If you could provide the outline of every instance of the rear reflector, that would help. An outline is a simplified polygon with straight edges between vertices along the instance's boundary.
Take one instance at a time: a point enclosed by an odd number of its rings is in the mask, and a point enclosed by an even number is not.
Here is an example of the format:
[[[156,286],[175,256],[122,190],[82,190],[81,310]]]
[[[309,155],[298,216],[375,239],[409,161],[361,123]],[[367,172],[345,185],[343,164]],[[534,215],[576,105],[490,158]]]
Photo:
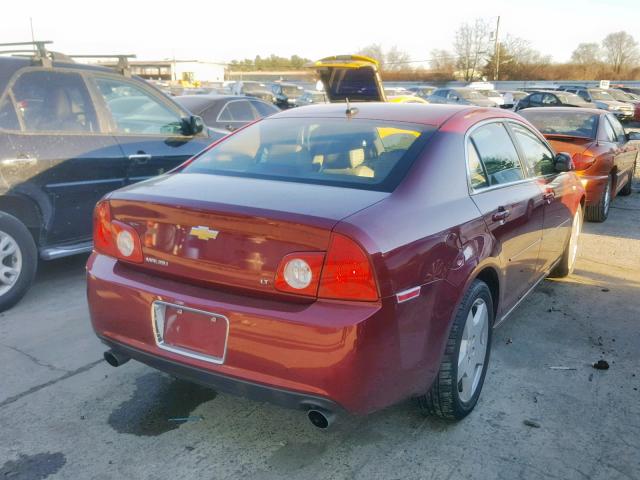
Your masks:
[[[396,298],[398,303],[402,303],[415,298],[419,297],[421,292],[421,288],[420,286],[412,288],[396,294]]]

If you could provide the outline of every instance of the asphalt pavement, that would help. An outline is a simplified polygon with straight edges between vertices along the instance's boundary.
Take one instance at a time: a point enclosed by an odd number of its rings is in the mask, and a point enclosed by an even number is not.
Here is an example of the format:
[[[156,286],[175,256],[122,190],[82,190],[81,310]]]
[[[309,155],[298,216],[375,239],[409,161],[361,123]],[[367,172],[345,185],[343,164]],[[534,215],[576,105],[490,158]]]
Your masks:
[[[84,256],[43,263],[35,285],[20,304],[0,317],[0,478],[13,480],[50,479],[315,479],[572,479],[640,479],[640,185],[636,184],[632,196],[615,200],[609,219],[603,224],[585,224],[576,272],[566,280],[545,280],[495,334],[490,368],[477,409],[461,423],[453,424],[423,416],[411,400],[366,417],[341,417],[327,432],[313,428],[302,413],[223,394],[172,378],[134,361],[114,370],[101,359],[104,348],[95,337],[89,322],[85,295]],[[607,360],[609,370],[593,369],[593,362]]]

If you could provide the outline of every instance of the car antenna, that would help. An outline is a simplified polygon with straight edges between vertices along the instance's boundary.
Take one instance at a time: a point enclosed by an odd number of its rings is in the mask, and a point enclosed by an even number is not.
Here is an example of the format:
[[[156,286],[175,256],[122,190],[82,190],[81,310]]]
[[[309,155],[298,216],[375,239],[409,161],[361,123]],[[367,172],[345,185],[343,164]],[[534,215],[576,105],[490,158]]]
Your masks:
[[[347,105],[346,112],[345,112],[347,116],[350,116],[356,113],[357,113],[357,109],[352,107],[351,106],[348,97],[345,97],[346,105]]]

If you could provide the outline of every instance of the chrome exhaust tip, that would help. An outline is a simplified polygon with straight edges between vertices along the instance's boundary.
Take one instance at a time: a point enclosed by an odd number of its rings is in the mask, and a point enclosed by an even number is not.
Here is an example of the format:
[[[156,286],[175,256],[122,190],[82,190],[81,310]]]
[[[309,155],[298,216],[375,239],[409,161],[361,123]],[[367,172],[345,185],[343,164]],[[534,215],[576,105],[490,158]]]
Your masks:
[[[118,367],[124,364],[130,360],[130,357],[124,355],[120,353],[116,352],[112,350],[107,350],[109,351],[105,351],[103,355],[106,362],[113,367]]]
[[[308,418],[312,424],[316,427],[320,429],[325,429],[329,428],[335,419],[335,414],[329,411],[319,408],[312,408],[307,413]]]

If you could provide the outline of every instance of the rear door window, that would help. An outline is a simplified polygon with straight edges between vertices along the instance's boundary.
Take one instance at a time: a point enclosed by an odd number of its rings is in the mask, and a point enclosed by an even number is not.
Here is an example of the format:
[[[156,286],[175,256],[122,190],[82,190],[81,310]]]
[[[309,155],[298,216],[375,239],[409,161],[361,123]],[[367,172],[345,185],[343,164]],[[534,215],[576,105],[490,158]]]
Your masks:
[[[9,130],[20,130],[19,121],[14,107],[9,95],[6,95],[0,103],[0,129]]]
[[[608,113],[607,119],[611,124],[615,133],[618,142],[626,142],[626,135],[624,129],[621,124],[619,120],[614,116]]]
[[[250,100],[251,104],[255,109],[258,113],[260,117],[265,117],[271,115],[280,111],[277,107],[268,104],[257,100]]]
[[[613,143],[617,143],[617,137],[615,132],[611,124],[608,119],[607,117],[603,123],[602,121],[606,141]]]
[[[515,124],[509,124],[521,148],[524,158],[524,160],[528,167],[530,172],[535,176],[540,176],[555,174],[554,165],[554,154],[539,138],[529,130],[522,126]]]
[[[219,115],[218,121],[225,122],[250,122],[258,118],[257,114],[253,109],[248,100],[233,100],[235,101],[228,102]]]
[[[79,74],[37,70],[24,73],[17,80],[12,89],[18,111],[22,118],[25,130],[29,132],[98,132],[96,112],[83,79]]]
[[[516,149],[505,127],[502,123],[491,123],[483,126],[476,129],[471,136],[471,142],[475,147],[482,163],[487,176],[489,185],[492,186],[514,182],[524,179],[524,175]]]

